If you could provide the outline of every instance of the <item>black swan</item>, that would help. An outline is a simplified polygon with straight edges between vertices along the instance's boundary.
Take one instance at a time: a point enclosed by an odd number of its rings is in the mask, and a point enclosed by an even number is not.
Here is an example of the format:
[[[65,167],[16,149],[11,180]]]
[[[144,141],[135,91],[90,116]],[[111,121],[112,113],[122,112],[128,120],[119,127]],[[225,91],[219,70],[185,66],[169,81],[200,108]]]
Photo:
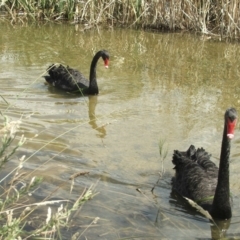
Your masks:
[[[96,71],[97,63],[99,58],[102,57],[103,60],[106,68],[108,68],[109,58],[109,53],[105,50],[99,50],[95,55],[92,60],[90,68],[90,74],[89,81],[84,77],[82,73],[75,69],[73,69],[67,66],[67,67],[60,65],[59,66],[51,65],[47,70],[49,74],[49,76],[44,76],[45,80],[51,85],[57,88],[70,92],[79,92],[85,95],[95,95],[99,93],[96,76]]]
[[[210,155],[202,148],[195,149],[195,148],[192,144],[186,152],[181,152],[177,150],[174,151],[172,163],[175,165],[175,176],[172,180],[173,190],[183,196],[193,200],[210,213],[213,218],[218,219],[229,219],[232,215],[231,211],[230,198],[229,175],[229,166],[230,144],[231,140],[234,136],[234,130],[237,120],[237,111],[233,108],[228,108],[225,113],[225,118],[220,159],[219,169],[210,159]]]

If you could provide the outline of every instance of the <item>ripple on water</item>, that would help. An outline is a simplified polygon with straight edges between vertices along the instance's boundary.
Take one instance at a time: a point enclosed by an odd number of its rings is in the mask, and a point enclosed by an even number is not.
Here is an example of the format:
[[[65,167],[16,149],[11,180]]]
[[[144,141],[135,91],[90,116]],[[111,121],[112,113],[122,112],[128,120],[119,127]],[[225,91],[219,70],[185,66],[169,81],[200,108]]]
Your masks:
[[[192,239],[199,238],[210,239],[213,231],[209,222],[193,210],[189,209],[180,199],[173,198],[171,194],[171,178],[173,174],[171,158],[174,149],[185,150],[192,144],[203,147],[213,155],[213,160],[218,163],[224,111],[228,106],[239,106],[239,47],[235,45],[202,41],[197,37],[185,34],[163,34],[121,29],[77,32],[72,25],[54,25],[15,27],[0,23],[5,39],[0,45],[0,58],[2,62],[0,73],[1,95],[8,103],[0,101],[1,112],[13,119],[22,119],[22,126],[20,134],[24,133],[28,140],[17,156],[24,154],[30,158],[25,165],[25,170],[43,175],[44,181],[34,196],[38,199],[42,199],[60,186],[59,192],[51,197],[76,199],[85,187],[95,184],[97,195],[83,207],[76,217],[76,226],[71,231],[78,231],[89,239],[117,239],[127,237],[138,237],[138,239]],[[89,73],[89,67],[94,52],[103,47],[110,52],[110,66],[107,71],[100,60],[97,67],[97,75],[100,92],[99,96],[81,97],[53,89],[44,83],[43,75],[50,64],[55,62],[62,63],[81,70],[86,77]],[[231,182],[233,197],[233,217],[226,237],[239,236],[238,217],[240,215],[238,174],[240,165],[237,160],[240,153],[238,129],[236,129],[236,137],[232,142],[231,167]],[[89,174],[76,178],[73,196],[69,194],[70,183],[69,179],[71,175],[81,171],[89,171]],[[167,156],[163,160],[159,153],[159,141],[164,142],[163,149]],[[100,218],[92,228],[87,228],[96,217]],[[161,177],[152,195],[151,190],[158,180]],[[65,240],[73,233],[68,231]],[[15,158],[13,165],[18,163]]]

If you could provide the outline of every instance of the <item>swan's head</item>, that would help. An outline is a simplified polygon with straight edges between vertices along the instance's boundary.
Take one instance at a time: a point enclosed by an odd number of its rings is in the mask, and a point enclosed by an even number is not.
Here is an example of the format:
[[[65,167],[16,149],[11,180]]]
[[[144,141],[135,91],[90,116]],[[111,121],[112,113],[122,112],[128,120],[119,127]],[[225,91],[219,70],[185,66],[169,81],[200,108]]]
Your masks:
[[[232,139],[234,136],[234,130],[236,126],[237,122],[237,112],[235,108],[229,108],[228,110],[227,108],[225,115],[225,119],[227,130],[227,135],[228,139]]]

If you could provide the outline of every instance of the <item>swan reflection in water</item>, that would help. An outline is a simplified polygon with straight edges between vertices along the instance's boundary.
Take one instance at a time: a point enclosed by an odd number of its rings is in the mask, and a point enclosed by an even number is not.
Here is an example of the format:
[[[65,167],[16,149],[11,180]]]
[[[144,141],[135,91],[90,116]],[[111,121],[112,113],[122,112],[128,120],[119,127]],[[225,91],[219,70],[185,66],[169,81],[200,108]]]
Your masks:
[[[104,125],[98,126],[96,122],[97,120],[95,113],[95,109],[97,104],[98,97],[95,95],[91,95],[93,96],[88,96],[89,100],[89,123],[94,130],[98,131],[97,137],[98,135],[100,138],[104,138],[106,135],[106,131]]]
[[[178,213],[179,211],[179,216],[182,215],[183,212],[186,219],[186,214],[192,215],[188,218],[190,223],[191,221],[192,216],[200,221],[204,221],[199,217],[204,216],[198,212],[194,207],[190,206],[189,202],[176,192],[177,191],[172,190],[170,194],[170,198],[169,203],[174,206],[174,210],[175,208]],[[212,240],[223,239],[227,238],[228,240],[227,234],[227,230],[229,229],[231,221],[231,218],[226,220],[222,220],[214,219],[213,223],[212,220],[206,221],[206,224],[209,224],[210,221],[211,238]],[[188,224],[186,221],[186,228],[190,226]],[[197,233],[198,237],[199,235],[199,230]],[[173,214],[176,214],[175,210]],[[181,209],[180,213],[179,209]]]
[[[105,125],[98,126],[97,123],[97,119],[95,115],[95,111],[97,103],[98,97],[97,95],[89,95],[88,98],[89,100],[88,105],[88,109],[89,123],[92,128],[98,132],[97,136],[101,138],[104,138],[106,135]],[[60,89],[54,88],[50,86],[49,85],[48,90],[52,93],[53,93],[52,97],[57,98],[62,98],[63,94],[66,98],[70,98],[70,99],[74,98],[78,98],[80,97],[76,94],[70,93],[65,94],[67,93],[65,92]],[[86,110],[87,111],[86,107],[87,103],[87,98],[83,99],[86,103],[86,105],[84,103],[84,107]],[[71,102],[68,104],[78,104],[77,100],[76,102]]]
[[[215,220],[215,224],[212,224],[211,227],[211,231],[212,239],[214,240],[226,238],[226,233],[230,225],[231,221],[231,219],[227,219],[229,220]]]

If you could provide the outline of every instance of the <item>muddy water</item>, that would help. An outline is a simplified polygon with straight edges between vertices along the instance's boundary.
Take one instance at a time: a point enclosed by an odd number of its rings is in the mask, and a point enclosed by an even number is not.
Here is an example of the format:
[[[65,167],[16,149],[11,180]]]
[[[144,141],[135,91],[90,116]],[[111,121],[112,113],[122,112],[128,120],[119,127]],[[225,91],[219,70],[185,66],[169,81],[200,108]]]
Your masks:
[[[29,139],[17,156],[24,154],[29,158],[25,165],[25,169],[45,177],[41,187],[33,194],[36,199],[42,200],[60,185],[59,191],[51,195],[50,199],[76,199],[78,194],[86,187],[96,183],[95,191],[99,193],[78,212],[73,230],[64,233],[67,239],[75,232],[79,232],[82,239],[118,239],[126,237],[139,237],[136,239],[193,239],[198,238],[211,239],[213,231],[208,221],[171,195],[171,178],[174,173],[172,169],[171,157],[174,149],[185,150],[192,144],[198,147],[203,147],[212,154],[213,160],[218,164],[223,124],[223,115],[226,107],[233,106],[240,110],[240,84],[239,79],[240,49],[239,45],[218,43],[195,36],[184,34],[165,34],[126,30],[99,29],[84,32],[71,25],[50,25],[18,27],[0,23],[1,30],[0,45],[0,77],[1,95],[9,102],[8,107],[2,99],[0,105],[1,111],[13,120],[22,119],[21,132]],[[90,63],[94,53],[103,48],[108,50],[111,56],[109,69],[104,69],[102,60],[98,62],[97,75],[100,92],[99,96],[81,97],[55,90],[44,83],[45,69],[52,63],[62,63],[78,69],[88,76]],[[240,185],[238,178],[240,167],[239,159],[240,153],[240,132],[237,128],[231,151],[231,190],[233,197],[233,215],[226,236],[239,236],[240,197],[239,193]],[[76,179],[73,194],[69,194],[70,185],[69,178],[72,174],[85,171],[90,173],[85,176],[81,176]],[[164,142],[163,149],[167,154],[165,159],[159,153],[159,142]],[[101,218],[89,227],[96,217]],[[155,186],[153,195],[150,191]]]

